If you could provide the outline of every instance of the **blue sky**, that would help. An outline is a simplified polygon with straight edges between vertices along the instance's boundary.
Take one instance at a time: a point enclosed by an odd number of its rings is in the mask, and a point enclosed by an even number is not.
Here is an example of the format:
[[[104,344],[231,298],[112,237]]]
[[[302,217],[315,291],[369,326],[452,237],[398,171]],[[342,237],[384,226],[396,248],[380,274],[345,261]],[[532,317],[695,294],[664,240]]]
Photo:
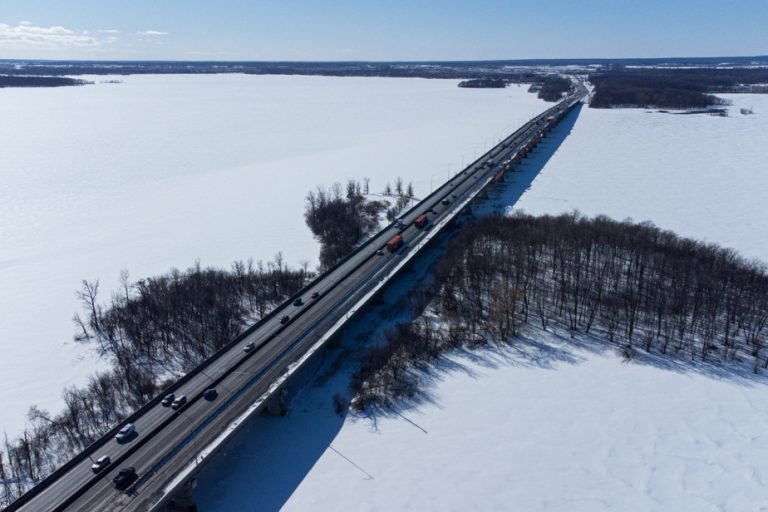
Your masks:
[[[703,56],[768,55],[768,0],[524,0],[477,0],[472,2],[452,0],[391,0],[387,1],[313,0],[0,0],[0,58],[243,60],[432,60],[550,58]]]

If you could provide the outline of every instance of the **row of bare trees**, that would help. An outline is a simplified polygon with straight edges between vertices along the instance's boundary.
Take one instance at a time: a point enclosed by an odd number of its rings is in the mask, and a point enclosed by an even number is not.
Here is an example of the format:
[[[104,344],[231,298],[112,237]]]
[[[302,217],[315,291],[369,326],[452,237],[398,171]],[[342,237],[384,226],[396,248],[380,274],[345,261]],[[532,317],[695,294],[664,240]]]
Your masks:
[[[380,212],[387,207],[384,202],[366,200],[364,193],[369,187],[368,179],[362,184],[355,180],[349,180],[344,190],[340,183],[335,183],[329,188],[319,187],[314,191],[309,192],[306,199],[305,222],[321,245],[320,260],[321,269],[327,269],[346,256],[366,237],[373,233],[378,227]]]
[[[230,270],[203,268],[198,264],[184,271],[173,270],[167,274],[130,283],[126,272],[121,277],[121,286],[105,306],[101,301],[98,282],[85,282],[78,295],[85,310],[84,316],[75,316],[79,341],[93,343],[111,363],[111,369],[92,376],[86,386],[66,388],[63,393],[65,408],[55,415],[33,406],[29,409],[27,429],[13,440],[5,438],[4,449],[0,449],[0,506],[5,506],[112,428],[159,393],[176,379],[201,362],[304,285],[313,276],[305,269],[289,269],[279,253],[272,262],[235,262]]]
[[[618,222],[605,217],[585,218],[577,214],[535,217],[525,215],[483,218],[464,227],[438,263],[432,308],[442,320],[433,326],[425,318],[387,333],[389,344],[371,354],[354,380],[358,408],[374,403],[389,405],[394,398],[411,395],[415,385],[415,373],[407,371],[417,362],[434,359],[443,350],[460,345],[510,340],[528,323],[547,330],[556,325],[572,334],[593,333],[613,343],[675,357],[705,360],[714,364],[735,364],[747,360],[755,373],[768,366],[764,349],[768,316],[768,273],[764,264],[743,259],[731,250],[681,237],[647,223]]]

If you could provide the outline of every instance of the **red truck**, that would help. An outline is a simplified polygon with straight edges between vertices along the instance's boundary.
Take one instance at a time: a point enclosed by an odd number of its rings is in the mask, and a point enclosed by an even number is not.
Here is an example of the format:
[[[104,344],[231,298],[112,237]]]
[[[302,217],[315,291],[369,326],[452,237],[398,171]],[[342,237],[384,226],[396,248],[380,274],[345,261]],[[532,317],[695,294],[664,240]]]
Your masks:
[[[416,218],[414,222],[414,226],[418,229],[420,229],[424,227],[428,222],[428,217],[424,214],[423,214]]]
[[[387,242],[386,247],[389,252],[393,253],[402,246],[403,242],[402,236],[398,234],[393,237]]]

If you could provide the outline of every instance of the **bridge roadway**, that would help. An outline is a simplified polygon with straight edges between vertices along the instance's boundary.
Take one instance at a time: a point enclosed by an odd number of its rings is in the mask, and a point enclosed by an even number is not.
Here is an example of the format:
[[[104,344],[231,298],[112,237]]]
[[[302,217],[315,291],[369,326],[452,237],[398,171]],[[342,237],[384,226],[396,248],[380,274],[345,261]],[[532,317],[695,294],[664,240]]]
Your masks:
[[[197,459],[197,454],[269,390],[271,384],[361,298],[361,294],[390,273],[406,253],[416,246],[433,226],[456,215],[465,203],[493,180],[494,176],[532,140],[561,119],[584,96],[585,90],[579,85],[577,91],[524,125],[424,199],[401,217],[402,227],[389,225],[339,265],[320,276],[302,291],[303,306],[293,306],[294,296],[269,316],[186,377],[175,392],[176,396],[186,395],[188,403],[178,411],[162,406],[156,400],[143,407],[131,420],[138,434],[127,443],[117,444],[111,432],[88,448],[88,455],[10,506],[6,511],[69,511],[150,510],[163,494],[163,489],[176,474]],[[139,477],[127,492],[117,491],[112,484],[112,478],[125,466],[134,466]],[[91,458],[109,454],[112,463],[97,475],[91,471]],[[397,233],[402,235],[406,245],[393,255],[385,249],[386,242]],[[413,225],[414,220],[425,212],[429,218],[429,226],[420,230]],[[216,388],[217,396],[210,401],[201,395],[208,388]],[[243,351],[243,346],[254,341],[257,348],[248,354]],[[291,320],[283,325],[280,318],[286,314]],[[309,297],[316,292],[320,295],[315,301]],[[484,165],[489,158],[493,159],[494,165]]]

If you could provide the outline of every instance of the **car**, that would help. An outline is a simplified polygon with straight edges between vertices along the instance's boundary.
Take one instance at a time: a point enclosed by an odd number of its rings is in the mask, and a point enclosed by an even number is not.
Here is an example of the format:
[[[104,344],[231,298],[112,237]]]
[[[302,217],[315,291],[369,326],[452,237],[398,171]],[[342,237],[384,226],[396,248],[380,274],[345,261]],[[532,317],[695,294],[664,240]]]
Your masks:
[[[171,409],[177,410],[184,406],[186,404],[187,400],[186,396],[184,395],[180,395],[175,399],[171,405]]]
[[[113,483],[116,488],[120,490],[124,490],[129,487],[132,482],[136,480],[136,471],[134,467],[123,467],[119,472],[113,479]]]
[[[248,353],[254,350],[255,348],[255,342],[249,342],[243,347],[243,351],[246,353]]]
[[[289,322],[290,318],[288,315],[286,315],[282,317],[280,321],[282,323],[280,324],[285,324]]]
[[[206,389],[203,393],[203,398],[206,400],[211,401],[215,399],[218,395],[217,389],[213,388],[208,388],[210,389]]]
[[[297,307],[299,307],[303,305],[303,301],[302,298],[298,298],[294,300],[293,305]]]
[[[380,256],[383,256],[385,254],[383,250],[381,249],[380,249],[376,251],[376,254]]]
[[[115,438],[118,443],[121,443],[127,441],[132,438],[135,433],[135,428],[132,423],[128,423],[121,428],[116,435]]]
[[[99,473],[101,471],[110,464],[111,460],[108,455],[103,455],[95,460],[91,466],[91,470],[95,473]]]
[[[318,298],[320,294],[318,293],[320,292],[313,292],[311,295],[311,299],[313,299],[313,300]]]
[[[162,399],[161,404],[164,407],[169,407],[173,402],[175,398],[175,396],[172,392],[171,394],[168,394]]]
[[[440,202],[444,205],[447,205],[451,202],[447,199],[444,199]]]

